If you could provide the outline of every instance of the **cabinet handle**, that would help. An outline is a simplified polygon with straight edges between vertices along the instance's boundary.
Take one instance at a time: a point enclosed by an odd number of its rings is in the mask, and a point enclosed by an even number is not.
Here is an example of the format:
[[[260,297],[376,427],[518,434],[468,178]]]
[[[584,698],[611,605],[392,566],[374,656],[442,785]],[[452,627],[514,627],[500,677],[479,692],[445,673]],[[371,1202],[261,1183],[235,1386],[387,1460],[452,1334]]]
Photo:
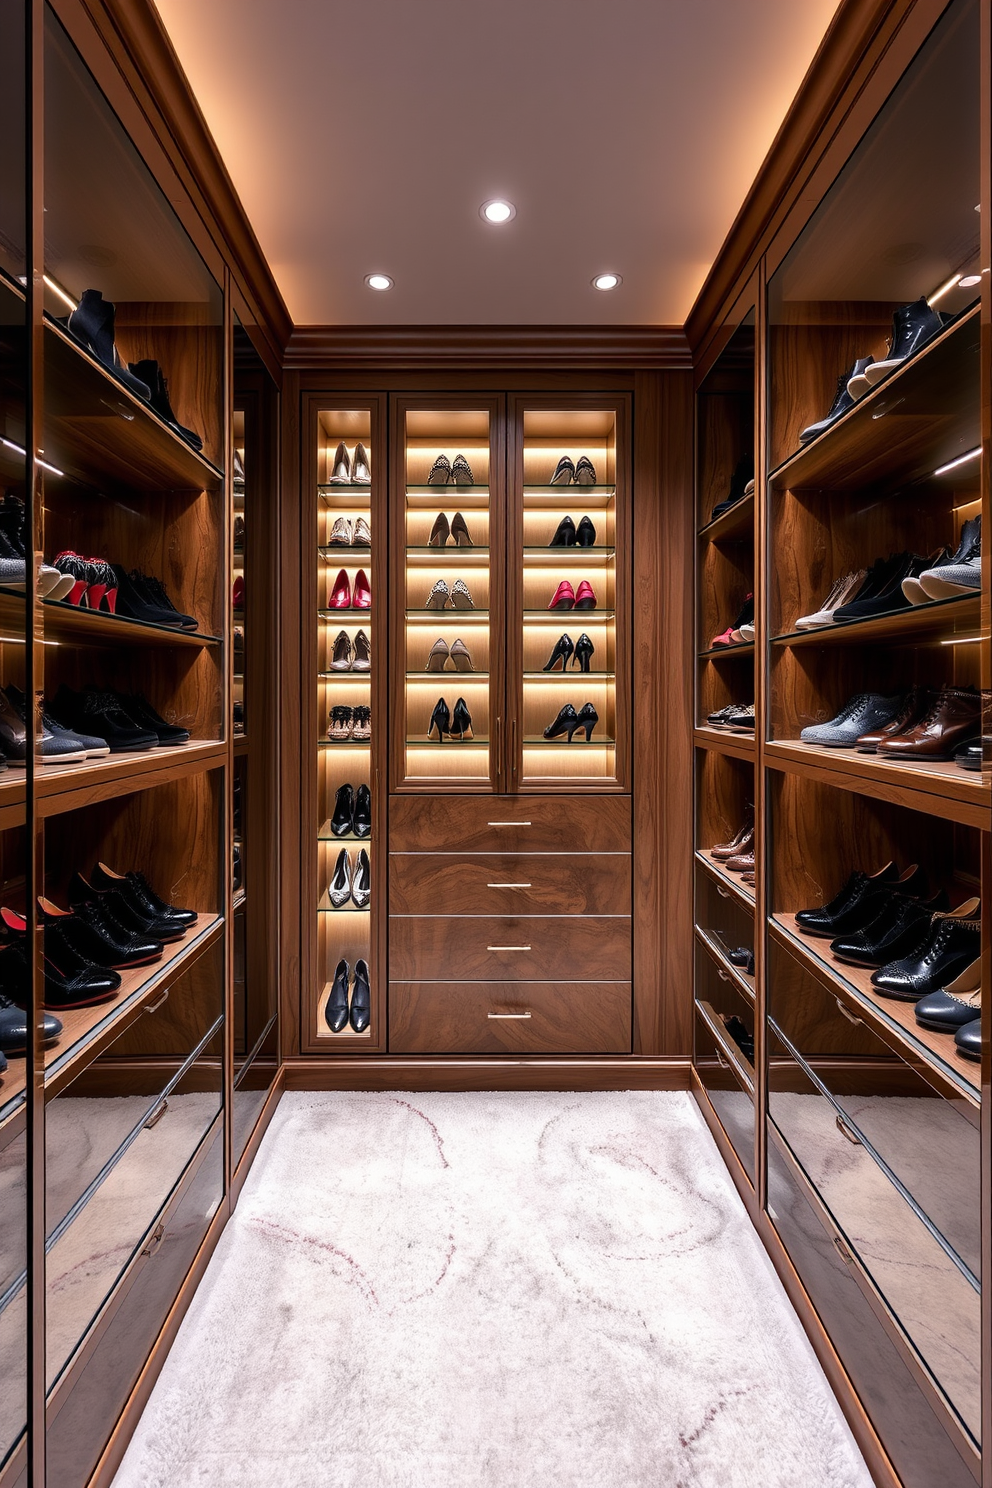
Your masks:
[[[162,1100],[158,1106],[153,1111],[144,1124],[144,1129],[151,1129],[157,1124],[164,1115],[168,1109],[168,1098]]]
[[[847,1125],[839,1113],[836,1116],[835,1121],[838,1131],[853,1145],[862,1145],[860,1139]]]
[[[528,821],[490,821],[486,824],[492,827],[528,827],[532,826],[532,822]]]
[[[532,1015],[529,1011],[521,1013],[499,1013],[489,1012],[486,1017],[490,1020],[527,1020],[531,1019]]]
[[[153,1014],[161,1008],[169,998],[170,989],[167,988],[156,1002],[147,1006],[143,1010],[145,1014]]]
[[[528,889],[532,887],[531,883],[488,883],[487,886],[491,889]]]
[[[839,997],[834,998],[838,1009],[845,1019],[855,1026],[862,1026],[863,1020],[850,1012]]]
[[[164,1222],[160,1222],[156,1227],[152,1234],[141,1250],[141,1255],[150,1256],[157,1250],[163,1239],[165,1230]]]
[[[715,885],[716,889],[719,896],[725,899],[730,899],[731,895],[729,891],[719,885]]]
[[[491,952],[527,952],[533,948],[529,945],[488,945],[486,949]]]

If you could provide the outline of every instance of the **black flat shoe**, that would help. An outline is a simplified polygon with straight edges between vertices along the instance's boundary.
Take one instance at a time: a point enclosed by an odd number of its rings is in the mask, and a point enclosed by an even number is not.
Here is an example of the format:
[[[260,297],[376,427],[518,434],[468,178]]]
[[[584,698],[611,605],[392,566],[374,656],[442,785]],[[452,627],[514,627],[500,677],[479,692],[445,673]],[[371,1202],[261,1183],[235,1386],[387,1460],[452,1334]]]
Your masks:
[[[167,723],[142,694],[124,694],[119,692],[114,694],[123,710],[137,726],[157,735],[160,747],[176,747],[188,744],[190,737],[189,731],[179,725]]]
[[[929,933],[910,955],[887,964],[872,974],[871,982],[880,995],[897,1000],[917,1002],[925,995],[942,987],[965,971],[981,953],[981,928],[979,919],[969,920],[953,917],[935,916]]]
[[[566,515],[561,519],[548,547],[567,547],[576,545],[577,538],[575,525],[570,515]]]
[[[115,695],[87,688],[82,693],[74,693],[63,684],[50,705],[52,714],[60,725],[74,732],[78,731],[103,739],[109,747],[111,753],[142,751],[159,747],[158,734],[150,729],[138,726],[121,707]]]
[[[573,666],[577,661],[580,672],[586,673],[590,672],[590,660],[596,648],[587,633],[582,633],[575,644]]]
[[[452,715],[450,731],[452,739],[457,736],[460,740],[471,739],[473,736],[471,715],[463,698],[459,697],[456,701]]]
[[[920,999],[913,1010],[918,1025],[940,1032],[953,1033],[974,1020],[980,1011],[981,983],[981,962],[979,957],[953,981]]]
[[[436,730],[438,737],[438,742],[443,742],[445,735],[451,732],[451,716],[445,700],[441,697],[435,705],[431,716],[427,733],[428,740]]]
[[[99,862],[91,875],[93,886],[98,889],[116,887],[122,890],[126,888],[135,898],[140,908],[150,916],[171,920],[187,929],[198,920],[198,911],[176,906],[165,900],[155,891],[142,872],[131,870],[123,875],[117,874],[104,863]]]
[[[592,702],[586,702],[577,715],[577,727],[585,730],[586,739],[587,743],[591,740],[594,727],[599,721],[599,715]]]
[[[930,924],[933,914],[947,911],[950,904],[944,891],[925,903],[895,892],[883,904],[877,917],[863,929],[831,941],[830,950],[841,961],[864,967],[877,967],[907,955],[919,944]]]
[[[548,661],[543,667],[543,671],[548,672],[555,670],[559,659],[562,664],[562,671],[564,671],[574,649],[571,639],[567,634],[563,634],[556,643]]]
[[[336,792],[334,809],[330,825],[332,835],[336,837],[348,836],[353,834],[353,824],[355,809],[355,797],[353,788],[351,784],[343,784]]]
[[[831,939],[850,929],[861,929],[874,917],[873,912],[881,908],[880,891],[890,886],[898,877],[898,868],[891,861],[873,875],[858,871],[850,875],[846,884],[832,899],[822,906],[797,911],[795,918],[801,931],[814,936]],[[870,897],[872,901],[864,910],[862,906]],[[848,925],[847,916],[853,919]]]
[[[371,797],[369,785],[364,783],[358,786],[355,798],[353,825],[354,835],[360,838],[368,838],[371,833],[372,824],[371,811]]]
[[[979,1017],[959,1028],[954,1037],[955,1045],[959,1053],[969,1059],[980,1061],[982,1040],[981,1031],[981,1018]]]
[[[152,359],[147,359],[129,365],[131,373],[143,382],[147,384],[150,390],[150,402],[152,407],[169,427],[198,452],[202,451],[203,443],[201,436],[179,423],[172,409],[168,389],[168,383],[158,362]]]
[[[325,1020],[332,1033],[340,1033],[348,1021],[348,993],[350,968],[348,961],[342,958],[337,965],[331,990],[325,1008]]]
[[[583,515],[576,530],[576,544],[581,548],[595,547],[597,534],[595,526],[588,515]]]
[[[179,942],[185,934],[185,926],[175,920],[145,911],[131,893],[127,884],[120,888],[98,890],[76,870],[69,883],[67,894],[70,905],[74,910],[80,904],[96,901],[109,914],[113,921],[125,930],[164,944]]]
[[[571,743],[572,737],[579,725],[578,715],[572,703],[566,703],[560,710],[553,722],[546,727],[543,733],[544,739],[551,740],[567,733],[568,742]]]
[[[0,1050],[6,1055],[25,1055],[28,1038],[28,1020],[26,1010],[11,996],[6,984],[0,995]],[[57,1041],[63,1026],[59,1019],[46,1012],[43,1016],[42,1041],[45,1048]],[[14,969],[13,963],[7,956],[8,950],[15,951],[12,946],[0,952],[0,977],[5,979],[11,976]],[[27,967],[22,955],[19,959],[19,970],[16,974],[22,978],[24,1002],[27,1002]]]
[[[370,975],[367,963],[363,958],[356,963],[350,1015],[351,1026],[355,1033],[362,1033],[369,1027],[371,1007]]]

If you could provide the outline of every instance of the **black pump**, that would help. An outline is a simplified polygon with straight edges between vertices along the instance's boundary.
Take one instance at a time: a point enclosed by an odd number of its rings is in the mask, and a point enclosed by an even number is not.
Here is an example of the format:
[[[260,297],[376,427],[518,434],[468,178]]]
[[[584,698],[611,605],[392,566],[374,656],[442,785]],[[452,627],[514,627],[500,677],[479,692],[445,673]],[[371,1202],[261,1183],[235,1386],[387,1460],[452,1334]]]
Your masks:
[[[587,633],[582,633],[575,644],[573,666],[577,662],[581,672],[586,673],[590,672],[590,660],[596,648]]]
[[[567,634],[563,634],[556,643],[549,659],[543,668],[545,672],[554,671],[557,663],[560,659],[562,663],[562,671],[564,671],[573,652],[574,648],[571,639]]]
[[[472,718],[464,699],[460,696],[456,702],[452,716],[450,732],[452,737],[457,737],[462,740],[472,738]]]
[[[438,736],[438,742],[443,743],[445,735],[451,733],[451,716],[446,702],[443,698],[439,698],[432,712],[427,733],[428,740],[436,729]]]
[[[565,515],[560,521],[556,530],[549,544],[550,547],[563,546],[575,546],[577,542],[577,537],[575,525],[570,515]]]
[[[363,958],[356,962],[351,1004],[350,1021],[354,1033],[362,1033],[368,1028],[370,1020],[371,1003],[369,966]]]

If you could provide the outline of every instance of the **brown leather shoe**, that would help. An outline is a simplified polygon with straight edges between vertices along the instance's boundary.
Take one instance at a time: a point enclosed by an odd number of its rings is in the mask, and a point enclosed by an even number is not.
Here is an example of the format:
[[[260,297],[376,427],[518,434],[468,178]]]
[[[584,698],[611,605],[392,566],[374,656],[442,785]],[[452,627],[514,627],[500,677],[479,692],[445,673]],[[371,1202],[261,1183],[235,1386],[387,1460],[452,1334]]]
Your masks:
[[[744,851],[753,843],[754,825],[754,818],[753,805],[746,808],[745,820],[735,835],[729,842],[715,846],[710,850],[713,857],[719,860],[728,859]]]
[[[885,740],[905,733],[916,726],[928,713],[937,698],[937,690],[930,686],[921,686],[912,689],[906,696],[903,706],[898,715],[885,725],[860,735],[856,741],[856,748],[861,752],[875,752],[880,744]]]
[[[724,865],[730,872],[753,873],[755,869],[755,856],[752,844],[749,851],[739,853],[727,860]]]
[[[880,742],[877,749],[878,758],[932,761],[952,759],[955,748],[981,733],[981,696],[975,689],[946,687],[938,694],[926,714],[910,729]]]

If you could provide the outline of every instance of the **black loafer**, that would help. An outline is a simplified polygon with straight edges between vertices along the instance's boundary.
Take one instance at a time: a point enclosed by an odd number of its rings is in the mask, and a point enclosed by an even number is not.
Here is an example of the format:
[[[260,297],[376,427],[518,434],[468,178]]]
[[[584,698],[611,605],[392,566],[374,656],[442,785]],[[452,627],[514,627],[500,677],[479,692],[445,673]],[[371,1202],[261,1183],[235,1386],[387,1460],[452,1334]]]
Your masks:
[[[955,1034],[955,1045],[959,1052],[965,1057],[979,1062],[981,1058],[981,1019],[977,1018],[957,1030]]]

